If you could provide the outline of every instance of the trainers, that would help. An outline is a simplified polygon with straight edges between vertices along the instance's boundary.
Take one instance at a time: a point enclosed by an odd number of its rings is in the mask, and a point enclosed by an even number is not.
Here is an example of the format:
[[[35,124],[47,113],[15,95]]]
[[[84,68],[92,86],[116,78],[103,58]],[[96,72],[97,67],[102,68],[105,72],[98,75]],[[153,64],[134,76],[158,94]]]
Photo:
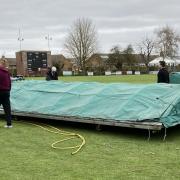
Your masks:
[[[10,125],[5,125],[4,128],[12,128],[14,126]]]

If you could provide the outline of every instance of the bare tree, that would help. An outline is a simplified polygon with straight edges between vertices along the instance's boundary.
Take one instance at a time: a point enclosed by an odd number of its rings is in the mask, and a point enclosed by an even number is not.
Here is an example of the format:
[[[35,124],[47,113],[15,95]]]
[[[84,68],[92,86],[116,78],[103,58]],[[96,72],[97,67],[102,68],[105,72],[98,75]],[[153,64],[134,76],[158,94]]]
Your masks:
[[[69,32],[68,36],[65,42],[65,47],[69,52],[75,59],[78,66],[79,67],[83,70],[83,73],[85,73],[86,61],[96,50],[97,44],[97,34],[95,28],[95,26],[93,25],[91,20],[82,18],[83,19],[77,19],[74,23],[72,27]]]
[[[172,27],[166,26],[161,28],[160,28],[155,31],[155,32],[157,36],[157,46],[159,50],[160,56],[164,57],[163,58],[163,59],[168,56],[170,57],[174,57],[177,54],[179,45],[178,44],[180,41],[180,36],[176,33]]]
[[[139,53],[141,57],[141,58],[145,65],[148,71],[149,71],[149,62],[151,61],[151,57],[152,51],[153,51],[155,47],[155,43],[153,39],[146,37],[146,38],[142,40],[142,42],[138,45],[140,53]]]

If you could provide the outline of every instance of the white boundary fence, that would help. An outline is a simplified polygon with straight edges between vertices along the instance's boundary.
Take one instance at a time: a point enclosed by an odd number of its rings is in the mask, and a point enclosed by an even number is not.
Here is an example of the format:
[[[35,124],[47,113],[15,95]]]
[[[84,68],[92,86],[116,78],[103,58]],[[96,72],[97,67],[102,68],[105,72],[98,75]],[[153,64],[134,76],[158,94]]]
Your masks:
[[[122,75],[122,71],[116,71],[116,75]]]
[[[135,75],[140,75],[141,74],[140,71],[135,71]]]
[[[63,71],[63,76],[72,76],[72,71]]]
[[[88,77],[89,76],[93,76],[95,74],[92,72],[87,72]]]
[[[132,71],[127,71],[127,75],[132,75]]]
[[[111,75],[111,71],[106,71],[105,74],[106,76]]]
[[[157,74],[159,72],[157,71],[150,71],[149,74]]]

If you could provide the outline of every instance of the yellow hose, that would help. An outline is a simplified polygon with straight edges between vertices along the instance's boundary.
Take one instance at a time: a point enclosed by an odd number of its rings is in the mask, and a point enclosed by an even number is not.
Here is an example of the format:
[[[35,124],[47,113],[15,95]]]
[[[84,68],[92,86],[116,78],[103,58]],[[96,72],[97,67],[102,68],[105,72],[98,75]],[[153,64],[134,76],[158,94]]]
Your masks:
[[[34,123],[30,122],[20,121],[21,122],[32,125],[38,127],[39,127],[44,130],[49,132],[62,135],[71,136],[55,142],[51,144],[51,147],[55,149],[59,149],[63,150],[70,149],[76,149],[77,147],[77,150],[73,151],[71,154],[73,155],[79,152],[81,148],[85,145],[85,138],[82,136],[78,134],[69,132],[68,131],[64,131],[57,128],[53,126],[41,123],[41,125]],[[74,146],[67,147],[63,147],[55,146],[59,143],[61,143],[68,140],[73,139],[75,138],[78,138],[82,140],[81,144]],[[55,130],[50,130],[49,128],[53,129]]]

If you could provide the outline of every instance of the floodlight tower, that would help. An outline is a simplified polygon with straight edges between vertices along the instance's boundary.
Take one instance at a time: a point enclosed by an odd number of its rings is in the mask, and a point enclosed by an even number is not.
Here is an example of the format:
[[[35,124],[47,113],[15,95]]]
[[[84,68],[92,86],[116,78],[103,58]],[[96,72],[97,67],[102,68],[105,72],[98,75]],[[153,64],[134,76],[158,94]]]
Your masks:
[[[52,41],[52,37],[50,37],[49,33],[46,37],[45,35],[45,38],[48,42],[48,48],[50,52],[50,41]]]
[[[18,39],[20,48],[20,52],[21,50],[22,41],[24,41],[24,37],[23,39],[20,28],[19,27],[19,32]]]

